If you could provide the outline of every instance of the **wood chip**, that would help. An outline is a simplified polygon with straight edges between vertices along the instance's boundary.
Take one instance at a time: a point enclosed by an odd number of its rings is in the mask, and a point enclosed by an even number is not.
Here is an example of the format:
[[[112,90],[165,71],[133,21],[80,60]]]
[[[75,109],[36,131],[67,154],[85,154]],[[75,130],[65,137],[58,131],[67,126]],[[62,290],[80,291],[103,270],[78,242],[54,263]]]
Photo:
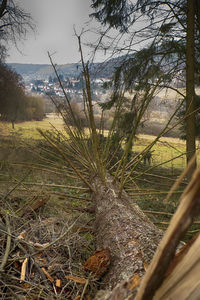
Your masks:
[[[147,270],[149,265],[145,262],[143,263],[144,269],[146,272]]]
[[[77,296],[77,297],[72,300],[78,300],[82,297],[81,296]]]
[[[17,237],[17,239],[25,239],[26,235],[26,232],[24,231],[20,233]]]
[[[56,287],[60,288],[61,286],[61,280],[60,279],[56,279]]]
[[[53,277],[48,273],[44,267],[41,268],[41,269],[46,276],[50,281],[51,282],[53,283],[54,281]]]
[[[140,278],[138,274],[135,274],[130,280],[130,282],[128,288],[129,290],[133,290],[137,287],[139,286],[140,282]]]
[[[87,279],[74,276],[70,275],[65,276],[66,279],[69,279],[77,283],[84,284],[87,282]]]
[[[26,269],[28,261],[28,258],[27,258],[23,261],[22,265],[21,270],[20,282],[24,281],[25,279],[26,273]]]

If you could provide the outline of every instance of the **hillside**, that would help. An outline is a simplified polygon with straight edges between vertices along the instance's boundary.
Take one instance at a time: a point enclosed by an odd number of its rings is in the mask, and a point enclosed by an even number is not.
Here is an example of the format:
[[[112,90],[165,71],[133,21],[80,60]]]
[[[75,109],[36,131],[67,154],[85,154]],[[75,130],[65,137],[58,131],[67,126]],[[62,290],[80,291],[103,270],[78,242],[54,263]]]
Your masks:
[[[25,81],[27,81],[33,79],[48,79],[50,75],[51,76],[55,76],[52,66],[49,64],[30,64],[12,63],[8,63],[8,65],[23,77]],[[111,78],[116,67],[121,61],[123,57],[118,57],[120,58],[114,58],[109,60],[109,61],[101,63],[92,63],[90,66],[90,72],[92,77],[95,78]],[[57,65],[57,69],[60,75],[61,74],[70,77],[75,77],[79,76],[81,69],[81,64],[72,63],[70,64]]]
[[[55,76],[52,66],[49,64],[28,64],[12,63],[7,64],[24,78],[24,80],[37,79],[48,79],[49,76]],[[57,68],[60,74],[64,74],[67,76],[78,76],[79,72],[80,72],[77,68],[77,64],[66,64],[64,65],[58,65]]]

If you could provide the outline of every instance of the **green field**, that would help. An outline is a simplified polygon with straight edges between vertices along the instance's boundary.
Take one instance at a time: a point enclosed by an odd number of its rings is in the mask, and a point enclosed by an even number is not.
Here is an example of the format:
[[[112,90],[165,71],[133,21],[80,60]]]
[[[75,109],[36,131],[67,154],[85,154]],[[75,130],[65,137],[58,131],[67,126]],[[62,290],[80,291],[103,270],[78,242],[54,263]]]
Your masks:
[[[186,165],[185,146],[185,142],[176,138],[174,138],[162,137],[152,148],[152,164],[155,165],[159,165],[165,168],[168,168],[171,173],[173,174],[174,170],[179,169],[177,170],[182,170],[184,169]],[[155,137],[146,135],[139,135],[139,139],[137,140],[135,144],[134,151],[140,152],[141,151],[150,144],[151,144]]]
[[[24,138],[41,139],[41,136],[37,130],[37,128],[39,128],[45,130],[50,130],[52,129],[52,125],[57,128],[57,129],[62,131],[63,129],[63,122],[62,118],[55,114],[48,114],[46,118],[45,118],[41,121],[28,121],[20,123],[16,123],[15,125],[15,129],[13,131],[11,124],[9,123],[4,122],[0,122],[0,133],[3,135],[12,135],[14,134]]]
[[[185,141],[175,138],[162,137],[153,147],[152,159],[151,164],[154,165],[162,165],[162,167],[169,169],[169,172],[173,174],[175,169],[182,170],[186,167],[185,146]],[[24,139],[25,138],[36,140],[41,139],[41,136],[37,130],[39,128],[45,130],[50,130],[54,127],[60,131],[64,131],[62,118],[55,114],[50,114],[41,121],[29,121],[21,123],[16,123],[14,131],[10,125],[12,124],[0,122],[0,133],[3,135],[15,135],[20,137]],[[150,135],[139,135],[134,145],[133,150],[135,152],[140,152],[144,150],[144,148],[151,144],[155,137]]]

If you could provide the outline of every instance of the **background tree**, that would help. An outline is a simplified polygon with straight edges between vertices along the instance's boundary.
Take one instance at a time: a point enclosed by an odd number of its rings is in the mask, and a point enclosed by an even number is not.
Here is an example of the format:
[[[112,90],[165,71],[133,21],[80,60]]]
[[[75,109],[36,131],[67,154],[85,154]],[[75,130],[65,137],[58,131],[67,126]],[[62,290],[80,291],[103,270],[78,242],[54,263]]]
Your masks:
[[[11,121],[13,128],[16,121],[23,120],[28,118],[26,110],[27,106],[31,106],[31,101],[29,104],[25,96],[22,82],[22,78],[15,72],[9,68],[3,63],[5,60],[7,53],[7,45],[8,40],[12,41],[17,47],[18,41],[26,37],[28,30],[34,30],[34,27],[32,19],[29,13],[25,12],[18,4],[17,1],[11,0],[0,0],[0,87],[1,91],[0,98],[0,119],[7,121]]]
[[[0,120],[11,122],[14,130],[14,125],[16,121],[35,120],[41,120],[44,116],[44,110],[43,103],[42,99],[25,95],[24,89],[21,76],[8,67],[4,64],[0,63],[0,91],[1,89],[0,98]]]
[[[12,123],[13,129],[14,127],[14,123],[17,118],[18,113],[20,106],[20,102],[22,98],[24,95],[22,88],[22,79],[18,74],[7,67],[5,66],[7,65],[0,64],[0,87],[1,91],[0,98],[0,109],[1,119],[7,121],[11,121]]]
[[[26,37],[27,32],[30,30],[34,30],[34,26],[33,21],[30,14],[26,12],[18,5],[17,1],[13,0],[0,0],[0,52],[3,53],[3,57],[1,53],[0,59],[5,59],[5,56],[7,48],[7,41],[9,40],[15,44],[17,47],[19,40],[20,40]]]

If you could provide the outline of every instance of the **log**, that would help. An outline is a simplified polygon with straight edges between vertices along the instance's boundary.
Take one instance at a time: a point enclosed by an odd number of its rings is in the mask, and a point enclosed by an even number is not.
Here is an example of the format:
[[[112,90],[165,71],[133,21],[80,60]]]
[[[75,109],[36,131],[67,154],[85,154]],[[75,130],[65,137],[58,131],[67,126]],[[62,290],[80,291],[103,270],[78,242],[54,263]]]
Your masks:
[[[131,290],[131,279],[127,280],[118,284],[111,292],[106,291],[96,296],[95,300],[147,300],[174,299],[179,298],[184,300],[189,299],[198,300],[200,291],[199,269],[200,265],[200,255],[198,250],[200,246],[200,238],[199,234],[191,241],[175,256],[176,250],[179,248],[181,239],[193,221],[200,213],[200,168],[195,172],[191,181],[185,190],[181,198],[181,201],[177,210],[170,222],[170,225],[167,230],[159,245],[148,269],[142,280],[138,291],[134,290]],[[146,224],[142,222],[141,224],[146,227]],[[126,267],[120,271],[126,271]],[[136,218],[138,222],[137,214],[135,214]],[[129,271],[132,268],[128,267]],[[150,238],[152,239],[152,234]]]
[[[135,203],[130,203],[129,198],[125,191],[122,192],[121,198],[118,197],[119,187],[119,183],[113,183],[113,178],[109,175],[107,175],[106,185],[97,176],[94,180],[93,187],[96,192],[93,195],[93,199],[95,207],[95,242],[97,250],[108,249],[110,250],[111,258],[110,265],[106,273],[102,278],[103,287],[108,290],[112,290],[116,285],[122,282],[128,282],[130,278],[137,274],[140,278],[144,275],[146,267],[150,262],[161,239],[162,233],[148,218]]]

